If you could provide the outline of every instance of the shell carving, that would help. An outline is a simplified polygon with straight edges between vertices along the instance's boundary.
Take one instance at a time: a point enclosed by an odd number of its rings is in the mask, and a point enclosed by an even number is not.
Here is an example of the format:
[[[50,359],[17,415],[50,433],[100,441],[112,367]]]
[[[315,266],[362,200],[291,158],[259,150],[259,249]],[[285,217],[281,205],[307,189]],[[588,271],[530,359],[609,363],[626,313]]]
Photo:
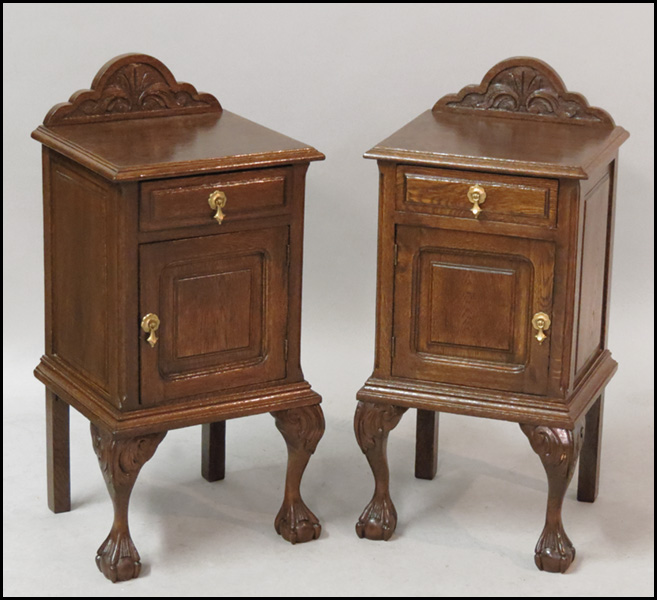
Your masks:
[[[472,111],[519,118],[547,119],[560,122],[614,125],[610,115],[601,109],[589,106],[588,101],[582,95],[567,91],[563,82],[557,73],[548,65],[540,60],[529,58],[514,58],[502,62],[492,68],[485,76],[481,84],[464,88],[457,94],[445,96],[437,102],[433,109],[434,112],[463,111]]]
[[[221,106],[213,95],[198,92],[191,84],[177,82],[166,66],[155,58],[141,54],[126,54],[109,61],[97,74],[89,90],[81,90],[75,93],[68,102],[55,106],[44,119],[44,125],[70,124],[116,120],[131,118],[214,112],[221,112]]]

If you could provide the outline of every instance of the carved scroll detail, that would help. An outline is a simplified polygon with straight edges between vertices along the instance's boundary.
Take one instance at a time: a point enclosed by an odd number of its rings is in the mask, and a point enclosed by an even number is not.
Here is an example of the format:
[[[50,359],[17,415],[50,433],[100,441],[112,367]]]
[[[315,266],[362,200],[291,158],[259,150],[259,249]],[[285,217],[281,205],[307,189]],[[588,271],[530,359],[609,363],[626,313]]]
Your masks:
[[[364,454],[376,445],[378,438],[385,436],[398,424],[407,409],[408,408],[389,404],[383,404],[364,402],[358,402],[354,423],[354,427],[357,441]]]
[[[98,458],[102,473],[108,484],[113,486],[123,484],[135,479],[143,465],[153,456],[159,444],[165,436],[165,432],[124,439],[115,439],[93,424],[91,427],[93,448]]]
[[[521,428],[529,440],[532,448],[539,456],[544,466],[550,469],[551,473],[570,480],[574,472],[581,445],[581,436],[583,432],[581,427],[574,431],[572,430],[543,426],[521,425]]]
[[[296,450],[301,450],[313,454],[324,432],[325,426],[324,417],[320,405],[316,404],[271,413],[274,417],[276,426],[283,436],[288,446]]]
[[[153,117],[212,112],[221,112],[221,106],[213,95],[198,92],[191,84],[177,82],[167,67],[155,58],[141,54],[125,54],[111,60],[102,67],[95,77],[89,90],[80,90],[71,96],[69,102],[56,105],[44,118],[44,125],[72,124],[136,118]]]
[[[448,95],[440,99],[434,106],[433,112],[462,111],[471,111],[498,116],[532,119],[545,119],[560,122],[614,126],[613,120],[607,112],[599,108],[591,107],[585,97],[579,94],[567,91],[561,78],[549,65],[537,59],[518,57],[501,62],[489,70],[480,84],[465,87],[457,94]]]

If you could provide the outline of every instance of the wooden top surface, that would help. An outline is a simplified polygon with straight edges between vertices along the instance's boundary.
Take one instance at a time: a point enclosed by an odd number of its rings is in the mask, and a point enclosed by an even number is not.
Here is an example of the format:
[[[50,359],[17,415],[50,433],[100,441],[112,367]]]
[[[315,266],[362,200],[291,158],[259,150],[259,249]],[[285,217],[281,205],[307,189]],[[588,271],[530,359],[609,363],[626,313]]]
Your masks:
[[[125,181],[178,176],[324,159],[324,155],[307,145],[224,110],[218,100],[210,94],[199,92],[190,84],[177,81],[165,65],[151,56],[130,52],[110,60],[97,73],[89,89],[76,91],[67,102],[55,105],[47,114],[43,123],[32,134],[33,138],[111,180]]]
[[[371,158],[467,169],[482,169],[499,172],[522,173],[540,176],[586,179],[590,168],[598,160],[608,158],[630,135],[621,127],[617,127],[609,114],[602,109],[590,106],[584,96],[567,90],[559,75],[543,61],[527,57],[515,57],[501,62],[490,69],[480,84],[467,86],[457,93],[444,96],[433,107],[367,152],[364,156]]]
[[[428,110],[367,152],[364,157],[456,168],[489,170],[497,172],[522,173],[540,176],[584,179],[588,177],[588,168],[601,155],[619,146],[630,135],[621,127],[591,127],[550,122],[508,119],[457,113],[438,113]]]
[[[137,180],[215,172],[223,170],[317,160],[324,159],[323,154],[309,146],[223,109],[221,113],[214,113],[144,118],[68,125],[40,126],[31,135],[35,139],[109,179],[120,181]]]

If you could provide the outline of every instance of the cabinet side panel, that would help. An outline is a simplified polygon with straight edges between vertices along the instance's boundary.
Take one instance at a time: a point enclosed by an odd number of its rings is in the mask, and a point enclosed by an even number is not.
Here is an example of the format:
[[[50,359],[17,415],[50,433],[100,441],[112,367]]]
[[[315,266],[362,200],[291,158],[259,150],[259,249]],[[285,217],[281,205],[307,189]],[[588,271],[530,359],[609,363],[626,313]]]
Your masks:
[[[110,304],[108,243],[109,227],[108,200],[111,193],[111,185],[84,169],[58,159],[52,159],[50,176],[51,194],[50,246],[52,270],[51,274],[52,304],[52,340],[50,350],[90,381],[107,397],[110,389],[110,371],[108,345],[109,315],[113,314]]]
[[[582,252],[581,253],[578,314],[576,334],[575,372],[576,381],[603,349],[604,345],[603,337],[604,333],[606,279],[608,255],[607,249],[609,237],[609,213],[612,182],[613,164],[604,173],[584,195],[583,212]]]

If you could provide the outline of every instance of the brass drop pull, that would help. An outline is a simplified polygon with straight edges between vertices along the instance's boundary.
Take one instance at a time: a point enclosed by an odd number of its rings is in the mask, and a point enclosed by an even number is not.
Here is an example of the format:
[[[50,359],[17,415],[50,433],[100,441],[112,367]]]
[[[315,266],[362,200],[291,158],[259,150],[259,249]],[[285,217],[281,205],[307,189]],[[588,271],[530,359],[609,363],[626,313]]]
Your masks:
[[[225,207],[227,200],[226,194],[222,191],[217,190],[211,193],[208,199],[208,202],[211,208],[216,211],[213,217],[219,225],[221,225],[225,216],[222,210]]]
[[[158,329],[160,325],[160,319],[156,314],[150,313],[143,317],[141,324],[141,327],[144,332],[149,333],[147,340],[151,347],[154,347],[158,340],[158,339],[155,333]]]
[[[538,332],[535,336],[536,339],[541,345],[547,337],[544,332],[550,328],[551,322],[550,317],[546,314],[542,312],[538,312],[533,316],[532,321],[532,325]]]
[[[479,205],[484,203],[486,198],[486,191],[482,186],[477,184],[472,186],[468,189],[467,196],[469,200],[473,205],[471,211],[476,218],[483,209]]]

